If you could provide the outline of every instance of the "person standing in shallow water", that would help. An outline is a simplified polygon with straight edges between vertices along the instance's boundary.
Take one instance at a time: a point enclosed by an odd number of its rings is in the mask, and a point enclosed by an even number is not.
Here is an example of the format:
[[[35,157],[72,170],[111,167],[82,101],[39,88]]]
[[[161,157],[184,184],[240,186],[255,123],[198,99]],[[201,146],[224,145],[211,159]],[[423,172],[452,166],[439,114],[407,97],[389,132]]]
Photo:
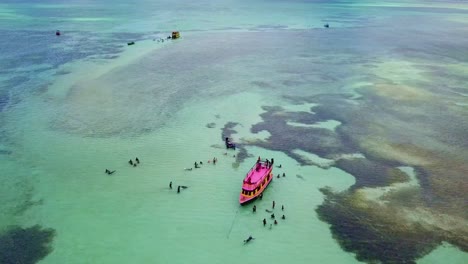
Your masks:
[[[177,191],[177,193],[180,193],[180,186],[178,186]]]
[[[140,162],[137,156],[135,160],[138,165]]]
[[[263,225],[265,226],[267,222],[266,221],[265,217],[263,220]]]
[[[172,180],[169,185],[169,188],[172,189]]]
[[[275,207],[275,201],[273,201],[272,204],[272,209],[276,208]]]
[[[254,205],[253,207],[253,211],[255,214],[256,210],[256,205]]]

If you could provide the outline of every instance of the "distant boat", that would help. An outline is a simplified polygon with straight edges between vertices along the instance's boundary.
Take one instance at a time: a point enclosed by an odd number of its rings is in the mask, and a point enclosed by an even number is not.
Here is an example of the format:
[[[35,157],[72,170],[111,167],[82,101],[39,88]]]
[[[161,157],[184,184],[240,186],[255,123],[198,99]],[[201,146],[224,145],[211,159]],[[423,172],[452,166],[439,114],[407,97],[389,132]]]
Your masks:
[[[172,31],[172,39],[176,39],[180,38],[180,33],[178,31],[174,31],[173,33]]]
[[[236,149],[236,145],[230,141],[228,137],[226,137],[225,140],[225,144],[227,149],[230,149],[231,148],[235,150]]]
[[[273,164],[269,163],[265,161],[258,161],[249,171],[243,181],[242,190],[239,199],[240,204],[242,205],[254,199],[260,195],[264,191],[271,181],[273,177],[272,168],[273,170]]]

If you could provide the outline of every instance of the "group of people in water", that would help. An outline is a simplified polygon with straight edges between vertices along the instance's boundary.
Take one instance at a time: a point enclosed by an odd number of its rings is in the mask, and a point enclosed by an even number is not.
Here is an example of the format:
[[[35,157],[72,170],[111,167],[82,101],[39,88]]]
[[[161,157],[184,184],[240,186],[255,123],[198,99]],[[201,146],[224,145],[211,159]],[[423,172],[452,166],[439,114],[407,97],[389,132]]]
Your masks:
[[[275,215],[272,210],[270,210],[266,209],[265,211],[269,213],[273,213],[270,216],[271,219],[274,219],[274,225],[277,225],[278,223],[279,222],[275,219]],[[267,225],[267,221],[265,217],[262,222],[265,227]],[[257,210],[257,208],[255,204],[252,209],[253,212],[255,213]],[[272,209],[274,210],[276,204],[274,200],[272,203]],[[283,214],[281,218],[281,219],[285,220],[286,218],[287,217]],[[283,204],[281,207],[282,212],[285,208]],[[270,228],[272,228],[272,224],[270,224]]]
[[[136,165],[140,163],[140,160],[138,158],[137,156],[134,163],[132,159],[131,159],[127,162],[134,167],[138,166]],[[105,172],[106,174],[111,175],[116,172],[116,170],[112,170],[112,171],[108,169],[106,169]]]
[[[177,193],[180,193],[182,187],[182,189],[186,189],[189,187],[184,185],[179,185],[177,188]],[[169,188],[172,189],[172,180],[169,184]]]
[[[179,185],[177,188],[177,193],[180,193],[181,189],[187,189],[188,187],[189,186]],[[198,161],[194,162],[194,167],[196,168],[200,168],[201,165],[203,165],[203,163],[202,161],[196,162]],[[208,160],[208,163],[212,163],[214,166],[217,162],[218,160],[215,156],[212,160]],[[191,171],[194,169],[191,167],[189,168],[188,168],[183,169],[187,171]],[[169,188],[172,189],[172,180],[169,184]]]
[[[282,177],[285,177],[286,175],[283,171]],[[278,173],[277,178],[280,178],[280,174],[279,175]]]
[[[135,161],[134,163],[132,159],[131,159],[127,162],[134,167],[138,166],[136,165],[140,163],[140,161],[137,156],[135,159]]]
[[[153,38],[153,41],[162,42],[166,41],[164,40],[168,40],[172,39],[172,36],[168,36],[165,38]]]
[[[197,162],[196,160],[194,163],[194,168],[201,168],[199,167],[204,164],[203,163],[202,161]],[[215,156],[212,160],[209,160],[206,162],[211,163],[215,166],[218,160]],[[191,171],[194,169],[191,167],[189,168],[188,168],[183,169],[187,171]]]

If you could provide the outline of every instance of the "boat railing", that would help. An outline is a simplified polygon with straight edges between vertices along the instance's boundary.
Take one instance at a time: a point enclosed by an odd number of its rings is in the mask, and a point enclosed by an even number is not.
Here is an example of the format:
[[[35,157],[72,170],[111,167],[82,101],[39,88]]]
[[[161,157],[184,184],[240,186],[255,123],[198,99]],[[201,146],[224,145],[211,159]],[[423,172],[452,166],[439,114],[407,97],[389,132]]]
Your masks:
[[[270,163],[267,164],[271,166],[268,167],[266,162],[264,161],[259,161],[261,162],[257,162],[250,168],[249,173],[256,169],[256,168],[258,165],[259,163],[262,167],[262,165],[266,168],[272,169],[270,168],[272,168],[272,164]]]
[[[249,179],[255,172],[257,168],[257,166],[263,166],[268,169],[266,173],[264,174],[266,175],[270,173],[272,169],[272,164],[270,163],[267,164],[266,162],[262,161],[255,163],[248,172],[247,175],[246,179]],[[259,181],[253,182],[249,182],[244,179],[243,183],[246,184],[252,185],[256,185]],[[267,166],[268,165],[270,166]]]

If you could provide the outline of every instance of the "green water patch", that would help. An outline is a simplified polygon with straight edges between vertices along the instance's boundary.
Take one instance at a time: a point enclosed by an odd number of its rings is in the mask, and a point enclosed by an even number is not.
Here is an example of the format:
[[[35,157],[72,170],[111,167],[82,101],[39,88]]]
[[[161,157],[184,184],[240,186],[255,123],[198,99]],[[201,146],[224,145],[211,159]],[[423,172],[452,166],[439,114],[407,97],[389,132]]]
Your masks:
[[[53,251],[51,244],[55,235],[55,230],[48,228],[44,228],[38,225],[35,225],[27,228],[16,226],[12,226],[7,229],[0,232],[0,263],[9,264],[17,263],[32,264],[37,263]]]
[[[22,152],[25,164],[32,163],[42,168],[34,189],[35,197],[44,197],[44,203],[29,211],[22,220],[32,224],[38,221],[44,226],[52,226],[58,234],[54,239],[54,251],[42,262],[51,263],[78,262],[123,263],[154,261],[164,263],[210,262],[213,258],[221,257],[225,263],[236,263],[240,258],[257,259],[262,258],[271,263],[287,261],[291,257],[282,251],[301,251],[301,261],[314,262],[322,257],[320,252],[326,251],[327,258],[337,263],[356,263],[351,255],[343,252],[332,238],[327,224],[319,221],[313,209],[324,199],[318,188],[328,185],[339,191],[344,190],[354,183],[352,176],[336,168],[326,170],[313,166],[300,166],[286,154],[246,145],[247,156],[244,162],[237,162],[240,151],[228,151],[224,148],[212,148],[213,144],[223,144],[222,129],[226,123],[234,141],[244,145],[242,138],[249,136],[250,125],[259,121],[259,113],[264,111],[257,103],[266,98],[260,94],[243,93],[216,100],[190,101],[158,133],[147,133],[139,137],[125,138],[114,137],[106,138],[82,137],[48,127],[46,112],[51,111],[42,100],[28,100],[27,105],[32,113],[10,117],[11,127],[25,132],[14,133],[15,141],[25,148]],[[256,201],[258,212],[254,214],[251,207],[241,207],[238,202],[242,181],[258,156],[275,158],[275,162],[282,164],[282,168],[274,168],[276,174],[285,173],[285,177],[275,178],[265,193],[263,200]],[[275,211],[279,223],[270,229],[262,225],[263,217],[273,223],[265,209],[271,210],[272,199],[278,203]],[[136,168],[126,162],[136,156],[141,160]],[[200,168],[188,171],[183,168],[192,167],[194,162],[204,161]],[[247,246],[241,242],[251,234],[256,240]],[[283,249],[264,255],[264,249],[271,247]],[[215,121],[219,126],[211,130],[204,125]],[[117,171],[111,175],[104,173],[105,168]],[[177,193],[178,185],[190,187]],[[214,157],[218,158],[217,164],[207,163]],[[245,103],[245,107],[238,107],[237,101]],[[77,250],[85,253],[76,255]],[[26,126],[35,129],[21,129]],[[168,188],[171,181],[174,188]],[[280,219],[283,213],[287,219]],[[303,179],[297,178],[298,173]]]
[[[23,157],[16,152],[11,151],[11,153],[3,155],[0,154],[0,166],[2,170],[0,177],[2,183],[0,186],[1,199],[0,208],[1,213],[0,216],[0,229],[3,229],[8,226],[17,224],[32,209],[42,205],[44,201],[41,197],[36,195],[34,186],[36,181],[35,177],[41,173],[34,165],[24,163]],[[17,146],[11,144],[10,148],[14,150]]]
[[[447,243],[443,243],[439,247],[419,260],[418,261],[419,264],[429,264],[441,262],[439,261],[443,259],[445,261],[452,263],[465,263],[468,258],[468,253],[460,254],[460,251],[455,247]]]

